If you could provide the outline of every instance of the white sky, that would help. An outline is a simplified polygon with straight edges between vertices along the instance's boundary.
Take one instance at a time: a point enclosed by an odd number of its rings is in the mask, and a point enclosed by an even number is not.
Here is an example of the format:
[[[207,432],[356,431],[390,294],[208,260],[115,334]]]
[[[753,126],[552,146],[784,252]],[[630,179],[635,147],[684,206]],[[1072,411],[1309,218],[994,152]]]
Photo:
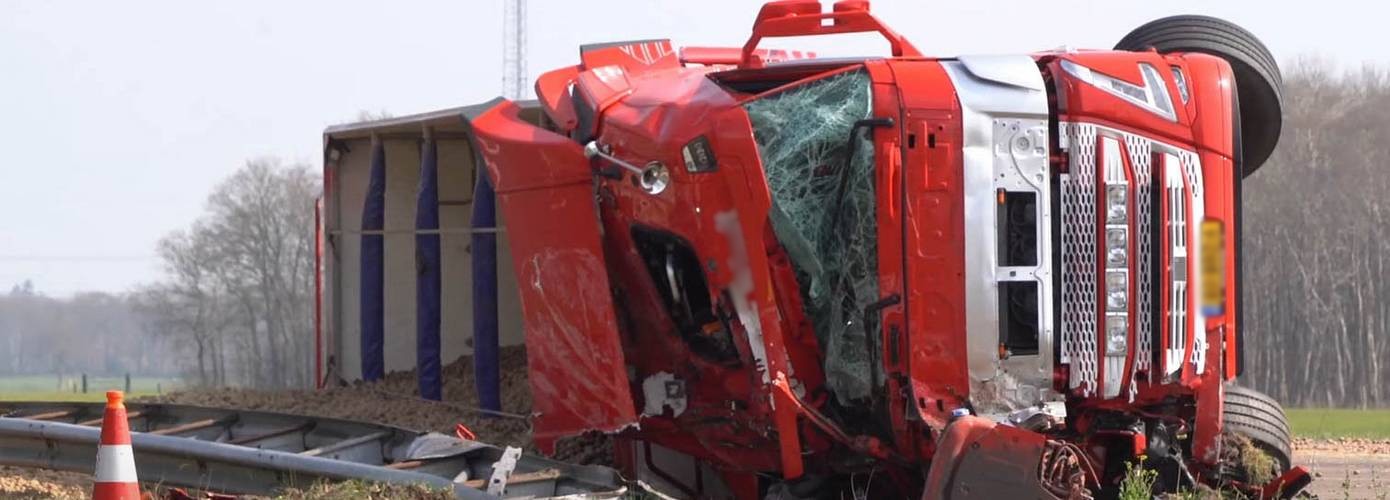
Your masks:
[[[320,165],[321,129],[370,109],[401,115],[484,101],[500,92],[501,0],[438,2],[275,1],[208,2],[179,0],[143,2],[0,0],[0,293],[28,278],[44,293],[61,296],[84,290],[122,291],[160,275],[153,244],[164,233],[187,226],[200,212],[209,189],[248,158],[268,155]],[[1307,3],[1249,0],[1165,1],[878,0],[874,13],[928,54],[1025,52],[1059,45],[1106,49],[1131,29],[1158,16],[1201,12],[1233,20],[1260,36],[1280,60],[1307,54],[1330,57],[1345,65],[1390,62],[1378,39],[1388,10],[1381,2],[1336,0]],[[580,43],[669,37],[678,45],[742,45],[760,2],[749,0],[529,0],[529,67],[532,77],[547,69],[576,63]],[[824,40],[765,41],[763,46],[810,49],[841,55],[886,53],[886,45],[869,36],[853,35]]]

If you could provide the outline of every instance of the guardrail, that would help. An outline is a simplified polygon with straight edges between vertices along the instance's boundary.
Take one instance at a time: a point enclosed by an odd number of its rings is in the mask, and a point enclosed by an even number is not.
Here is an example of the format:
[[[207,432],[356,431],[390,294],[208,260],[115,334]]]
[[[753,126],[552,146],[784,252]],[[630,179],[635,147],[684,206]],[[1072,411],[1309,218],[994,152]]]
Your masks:
[[[571,465],[437,433],[424,433],[396,427],[359,422],[276,413],[218,409],[192,406],[136,403],[127,405],[138,474],[142,482],[239,494],[270,494],[287,487],[304,488],[316,482],[353,479],[400,484],[421,484],[454,491],[458,498],[618,498],[626,492],[626,485],[617,472],[607,467]],[[98,403],[0,403],[0,464],[82,472],[94,470],[102,405]]]

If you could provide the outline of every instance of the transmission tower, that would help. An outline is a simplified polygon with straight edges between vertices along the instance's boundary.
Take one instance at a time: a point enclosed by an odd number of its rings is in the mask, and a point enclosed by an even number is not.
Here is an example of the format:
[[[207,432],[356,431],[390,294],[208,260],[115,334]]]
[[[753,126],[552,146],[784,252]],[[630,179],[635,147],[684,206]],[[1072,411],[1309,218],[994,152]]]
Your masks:
[[[526,0],[504,0],[505,4],[504,10],[503,77],[503,95],[513,101],[530,97],[530,91],[527,87],[527,67],[526,62],[527,28]]]

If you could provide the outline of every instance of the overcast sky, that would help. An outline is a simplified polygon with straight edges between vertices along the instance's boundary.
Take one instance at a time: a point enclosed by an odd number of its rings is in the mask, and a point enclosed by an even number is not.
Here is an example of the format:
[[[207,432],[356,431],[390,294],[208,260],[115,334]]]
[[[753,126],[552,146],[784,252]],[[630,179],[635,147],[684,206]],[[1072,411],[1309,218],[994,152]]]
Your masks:
[[[153,246],[162,234],[187,226],[201,211],[209,189],[251,157],[274,156],[320,166],[321,129],[369,110],[401,115],[484,101],[500,93],[501,0],[430,2],[267,1],[64,2],[0,0],[0,292],[29,278],[44,293],[61,296],[84,290],[122,291],[160,276]],[[1106,49],[1132,28],[1159,16],[1202,12],[1236,21],[1263,38],[1281,62],[1298,55],[1321,55],[1347,65],[1390,62],[1381,42],[1387,10],[1380,2],[1322,1],[1315,4],[1253,0],[1075,1],[968,0],[876,1],[874,12],[928,54],[1023,52],[1059,46]],[[529,68],[532,76],[549,68],[576,63],[580,43],[670,37],[678,45],[742,45],[760,2],[724,0],[529,0]],[[764,41],[765,46],[812,49],[839,55],[884,54],[887,46],[871,37],[852,35],[833,40]]]

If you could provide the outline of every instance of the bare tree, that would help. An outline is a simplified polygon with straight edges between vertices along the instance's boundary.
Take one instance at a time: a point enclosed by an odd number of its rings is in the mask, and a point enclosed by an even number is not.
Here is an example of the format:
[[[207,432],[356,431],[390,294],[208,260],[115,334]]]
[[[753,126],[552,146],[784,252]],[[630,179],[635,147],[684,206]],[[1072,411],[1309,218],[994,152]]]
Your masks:
[[[161,243],[160,254],[166,265],[166,279],[144,290],[149,313],[158,327],[187,339],[189,348],[196,352],[198,378],[205,383],[248,385],[262,387],[304,387],[312,380],[308,363],[312,326],[313,228],[312,205],[320,186],[317,176],[305,165],[284,166],[274,159],[255,159],[218,185],[209,197],[206,212],[188,232],[174,232]]]

